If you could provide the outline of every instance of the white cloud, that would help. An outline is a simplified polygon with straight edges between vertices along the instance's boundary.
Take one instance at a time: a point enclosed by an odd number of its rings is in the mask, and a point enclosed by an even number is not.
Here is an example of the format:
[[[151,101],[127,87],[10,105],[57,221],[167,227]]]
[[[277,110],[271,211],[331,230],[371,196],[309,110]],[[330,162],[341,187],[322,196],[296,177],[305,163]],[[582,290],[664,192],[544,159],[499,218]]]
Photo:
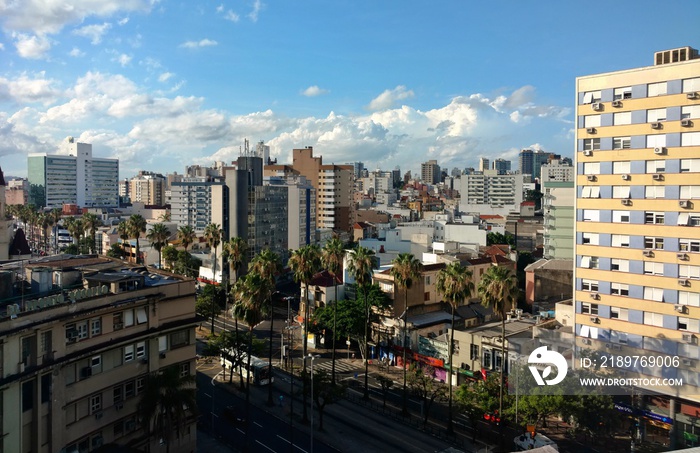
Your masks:
[[[5,48],[3,43],[0,43],[0,50],[4,50],[4,48]]]
[[[85,56],[85,53],[80,50],[79,48],[75,47],[69,52],[69,56],[74,57],[76,58]]]
[[[47,37],[39,35],[30,35],[18,33],[14,33],[13,37],[15,40],[15,45],[18,53],[21,57],[29,59],[44,59],[51,47],[51,43]]]
[[[314,86],[310,86],[303,91],[301,95],[308,97],[314,97],[326,94],[328,94],[330,91],[326,89],[322,89],[316,85],[312,85]]]
[[[216,11],[217,13],[221,13],[223,12],[225,8],[223,4],[221,4],[216,7]]]
[[[89,17],[108,17],[121,12],[148,12],[156,1],[150,0],[69,0],[63,1],[31,0],[24,0],[20,1],[0,1],[0,19],[5,30],[10,31],[30,31],[36,34],[55,34],[62,30],[66,25],[82,23]]]
[[[117,21],[118,25],[122,26],[126,25],[129,21],[129,19],[130,18],[126,17],[122,19],[121,18],[118,22]]]
[[[159,75],[158,80],[160,82],[165,82],[167,81],[174,76],[174,74],[169,72],[166,72]]]
[[[415,97],[413,90],[407,90],[405,86],[400,85],[392,90],[386,90],[371,101],[367,108],[372,111],[387,109],[392,107],[397,103],[395,102]]]
[[[115,58],[115,62],[116,61],[123,67],[129,65],[132,59],[132,56],[125,54],[120,54],[119,56]]]
[[[102,24],[97,24],[89,25],[73,30],[72,34],[79,36],[88,38],[91,40],[91,44],[96,45],[101,43],[103,36],[111,29],[112,25],[106,22]]]
[[[38,102],[48,105],[57,100],[62,93],[56,86],[58,82],[54,80],[46,79],[43,72],[31,77],[24,74],[13,80],[0,77],[0,100],[4,99],[12,101],[19,104],[33,103]]]
[[[240,15],[231,10],[228,10],[224,15],[223,17],[224,19],[235,23],[239,22],[240,18]]]
[[[261,0],[255,0],[254,2],[252,11],[248,14],[248,18],[253,22],[257,22],[259,16],[259,12],[265,7]]]
[[[181,44],[180,47],[193,49],[196,48],[200,48],[205,47],[214,46],[218,45],[217,41],[211,40],[206,38],[199,41],[187,41]]]

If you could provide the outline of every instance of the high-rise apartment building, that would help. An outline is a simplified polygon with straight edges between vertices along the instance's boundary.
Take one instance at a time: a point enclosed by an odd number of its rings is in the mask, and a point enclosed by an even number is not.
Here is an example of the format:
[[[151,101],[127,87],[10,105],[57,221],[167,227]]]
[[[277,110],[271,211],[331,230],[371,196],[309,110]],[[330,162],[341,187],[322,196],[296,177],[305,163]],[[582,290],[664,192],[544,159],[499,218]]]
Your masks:
[[[429,184],[436,184],[441,182],[441,169],[436,160],[430,160],[421,164],[421,179],[424,183]]]
[[[26,282],[22,296],[10,285],[3,285],[0,294],[0,402],[2,413],[0,452],[95,452],[104,444],[127,445],[139,451],[166,451],[168,441],[172,451],[193,451],[196,447],[196,416],[188,411],[185,425],[168,440],[148,435],[147,420],[143,419],[140,404],[149,374],[173,367],[182,376],[195,374],[195,327],[197,320],[194,309],[195,281],[128,267],[122,262],[105,258],[59,256],[22,263],[6,263],[3,272],[6,276]]]
[[[482,172],[486,171],[490,169],[490,159],[482,157],[479,160],[479,165],[478,167],[480,172]]]
[[[459,189],[461,197],[461,203],[465,205],[483,204],[500,205],[510,205],[518,207],[523,200],[523,184],[524,176],[519,174],[502,175],[498,175],[495,170],[488,170],[482,173],[470,174],[462,174],[460,178]]]
[[[573,259],[574,230],[574,215],[575,189],[573,179],[567,181],[549,180],[542,182],[544,225],[544,258],[551,259]]]
[[[180,182],[173,182],[171,189],[171,220],[179,226],[177,227],[188,226],[193,227],[197,234],[201,235],[208,224],[212,222],[212,212],[213,208],[212,199],[212,188],[223,184],[219,178],[215,179],[213,177],[186,177]]]
[[[579,343],[590,344],[589,348],[612,351],[619,356],[656,356],[677,357],[677,366],[663,367],[645,366],[627,370],[625,377],[644,377],[683,378],[683,386],[656,386],[649,390],[665,396],[666,415],[672,422],[661,427],[671,436],[672,445],[686,433],[695,436],[699,434],[696,415],[700,408],[699,338],[700,334],[700,60],[696,50],[687,47],[655,54],[656,65],[577,78],[576,182],[575,303],[575,332]]]
[[[118,192],[119,159],[92,158],[92,145],[88,144],[75,142],[71,136],[62,145],[69,154],[63,155],[32,154],[28,155],[28,178],[30,186],[29,201],[38,207],[61,208],[63,204],[75,204],[81,207],[117,207],[119,198]]]
[[[519,169],[521,174],[526,175],[533,175],[534,169],[534,154],[533,150],[527,149],[522,149],[519,155]]]
[[[511,162],[512,161],[499,158],[493,161],[493,169],[496,170],[497,174],[502,175],[509,173],[511,170]]]
[[[164,206],[164,200],[166,181],[164,175],[146,171],[140,171],[137,176],[130,179],[128,194],[131,202],[140,202],[146,205],[160,206]]]
[[[547,163],[543,164],[541,168],[540,180],[542,183],[551,181],[574,182],[574,167],[570,162],[558,159],[552,159]]]

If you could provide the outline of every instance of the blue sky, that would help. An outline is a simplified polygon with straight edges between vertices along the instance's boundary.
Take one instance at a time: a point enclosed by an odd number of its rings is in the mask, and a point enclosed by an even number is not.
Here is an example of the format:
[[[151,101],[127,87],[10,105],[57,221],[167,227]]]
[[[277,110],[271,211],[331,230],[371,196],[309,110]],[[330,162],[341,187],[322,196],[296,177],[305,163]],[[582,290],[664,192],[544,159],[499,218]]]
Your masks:
[[[119,157],[121,178],[133,176],[138,170],[181,173],[186,165],[235,160],[245,137],[253,143],[263,139],[281,163],[290,161],[292,148],[311,145],[330,164],[362,160],[368,168],[418,170],[420,162],[436,158],[444,168],[475,166],[479,157],[515,159],[520,148],[532,147],[569,156],[573,155],[574,83],[577,76],[650,65],[654,51],[688,45],[700,47],[700,33],[694,19],[700,15],[700,1],[505,1],[497,2],[442,1],[257,0],[235,1],[108,0],[24,0],[0,2],[0,166],[7,175],[26,176],[26,155],[31,152],[60,152],[61,141],[69,135],[92,144],[95,157]]]

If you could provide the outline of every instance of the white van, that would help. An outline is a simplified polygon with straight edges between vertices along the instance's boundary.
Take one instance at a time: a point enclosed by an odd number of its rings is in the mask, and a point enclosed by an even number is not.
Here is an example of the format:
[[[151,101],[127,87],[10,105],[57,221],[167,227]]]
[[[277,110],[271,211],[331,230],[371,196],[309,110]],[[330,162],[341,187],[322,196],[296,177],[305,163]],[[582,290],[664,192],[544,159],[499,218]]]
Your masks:
[[[521,435],[514,438],[514,442],[516,451],[526,451],[535,449],[547,446],[552,448],[556,451],[558,451],[558,447],[554,441],[543,435],[538,433],[533,437],[532,437],[531,433],[526,433]]]

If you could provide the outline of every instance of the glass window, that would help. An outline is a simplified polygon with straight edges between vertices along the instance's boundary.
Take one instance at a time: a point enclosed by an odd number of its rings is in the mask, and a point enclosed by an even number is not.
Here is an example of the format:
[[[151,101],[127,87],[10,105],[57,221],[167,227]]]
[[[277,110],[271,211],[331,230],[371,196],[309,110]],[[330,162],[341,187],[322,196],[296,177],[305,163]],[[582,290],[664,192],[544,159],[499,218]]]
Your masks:
[[[597,280],[594,280],[582,279],[582,290],[585,291],[590,291],[594,292],[598,291],[599,283]]]
[[[645,237],[644,240],[644,244],[646,249],[655,249],[659,250],[663,249],[664,238],[662,237]]]
[[[628,319],[628,309],[624,308],[616,307],[611,307],[611,318],[614,319],[622,320],[627,321]]]
[[[646,325],[650,325],[658,327],[663,327],[663,315],[657,313],[649,312],[645,312],[644,315],[644,324]]]
[[[651,300],[659,302],[663,302],[663,289],[659,288],[649,287],[644,287],[644,300]]]
[[[618,88],[614,89],[614,93],[613,100],[630,99],[631,99],[632,96],[631,87],[620,87],[622,88]]]
[[[629,223],[630,221],[630,211],[626,211],[614,210],[612,212],[612,218],[614,223]]]
[[[664,121],[666,120],[666,108],[659,108],[657,109],[653,109],[647,110],[647,122],[651,122],[649,123]]]
[[[614,137],[613,140],[613,149],[617,150],[622,149],[630,149],[631,145],[631,137]]]
[[[128,362],[133,360],[134,358],[134,347],[133,345],[129,345],[124,347],[124,362]]]
[[[613,125],[626,125],[631,124],[631,112],[619,112],[613,114]]]
[[[646,148],[662,148],[666,146],[666,134],[656,134],[654,135],[646,135]]]
[[[611,282],[611,294],[613,295],[624,296],[628,296],[629,294],[629,285],[625,284],[617,283],[613,282],[612,284]]]
[[[612,189],[612,197],[616,199],[629,198],[630,196],[630,186],[613,186]]]
[[[583,244],[594,245],[599,245],[599,234],[597,233],[582,233],[582,242]]]
[[[700,239],[679,239],[679,250],[683,252],[700,252]]]
[[[700,198],[700,186],[680,186],[680,199],[696,199]]]
[[[652,97],[656,96],[665,95],[667,94],[667,82],[660,82],[648,84],[648,88],[647,93],[648,97]]]
[[[700,118],[700,105],[691,105],[689,106],[683,106],[681,109],[681,119],[696,119]]]
[[[696,307],[700,307],[700,293],[691,292],[683,291],[679,291],[679,304],[692,306]]]
[[[700,172],[700,159],[681,159],[681,165],[680,172]]]
[[[655,262],[645,261],[644,264],[644,273],[650,275],[664,275],[664,267],[663,263],[659,263]]]
[[[144,358],[146,355],[146,349],[145,342],[138,342],[136,345],[136,358]]]
[[[683,93],[687,93],[700,91],[700,77],[695,78],[685,79],[682,81],[682,85]]]
[[[624,259],[620,259],[614,258],[612,259],[611,260],[611,270],[614,271],[628,272],[629,270],[629,261]]]
[[[665,172],[666,161],[664,160],[648,160],[650,161],[646,161],[646,173],[661,173]]]
[[[100,411],[102,407],[102,398],[101,394],[95,394],[97,395],[92,395],[90,398],[90,413],[93,414],[96,412]]]
[[[700,266],[687,265],[681,264],[683,265],[679,265],[679,277],[682,278],[696,279],[700,279]]]
[[[589,104],[602,101],[601,100],[601,91],[592,91],[588,92],[585,92],[584,95],[583,100],[583,104]]]
[[[646,186],[645,189],[645,198],[652,198],[650,199],[659,198],[664,198],[665,196],[665,186]]]
[[[645,214],[645,224],[664,224],[664,219],[665,213],[663,212],[656,212],[646,211]]]
[[[629,247],[629,236],[625,235],[613,234],[612,237],[612,241],[611,245],[614,247]]]
[[[584,116],[584,127],[587,128],[596,127],[600,127],[601,123],[601,115],[588,115]]]
[[[91,336],[97,336],[101,334],[101,318],[95,318],[90,321],[91,327]]]
[[[587,139],[583,139],[583,150],[600,150],[600,138],[589,138]]]
[[[681,133],[681,147],[692,146],[700,146],[700,132],[689,132],[687,133]]]

